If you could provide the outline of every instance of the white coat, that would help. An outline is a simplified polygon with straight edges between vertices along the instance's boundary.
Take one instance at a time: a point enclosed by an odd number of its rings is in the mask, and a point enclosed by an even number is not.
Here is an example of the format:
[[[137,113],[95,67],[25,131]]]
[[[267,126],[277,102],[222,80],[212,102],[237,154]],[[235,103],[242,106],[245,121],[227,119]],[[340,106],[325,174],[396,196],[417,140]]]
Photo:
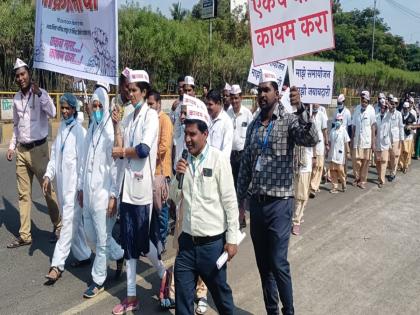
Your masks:
[[[145,102],[141,108],[139,113],[134,120],[134,112],[130,114],[122,125],[126,126],[123,131],[124,137],[124,147],[135,147],[142,143],[148,146],[150,149],[149,155],[145,158],[139,159],[120,159],[116,160],[116,166],[118,170],[116,183],[112,187],[111,195],[118,196],[122,191],[122,202],[137,205],[144,205],[151,204],[153,200],[153,181],[156,167],[157,147],[159,127],[159,121],[157,112],[149,108]]]
[[[107,209],[110,195],[111,185],[116,179],[116,169],[112,167],[114,162],[111,155],[114,142],[114,132],[112,122],[107,105],[106,103],[103,107],[104,116],[98,125],[94,120],[90,125],[84,143],[83,149],[84,153],[79,175],[78,190],[83,190],[83,198],[84,208],[90,209],[103,210]]]
[[[346,157],[346,143],[350,142],[350,139],[348,135],[346,126],[342,125],[339,129],[335,128],[331,129],[329,137],[330,147],[328,154],[328,160],[337,164],[344,165]]]
[[[376,133],[376,150],[379,151],[385,151],[390,149],[391,145],[391,117],[389,112],[385,113],[383,118],[381,120],[381,113],[379,112],[376,116],[376,122],[377,126]]]
[[[358,105],[354,111],[353,115],[352,124],[355,128],[353,146],[353,148],[369,149],[372,145],[372,135],[371,128],[376,122],[376,117],[374,108],[370,105],[367,106],[364,112],[361,112],[361,105]]]
[[[397,110],[396,109],[393,113],[389,112],[390,116],[391,140],[391,143],[402,141],[404,140],[404,127],[402,117],[402,113]]]

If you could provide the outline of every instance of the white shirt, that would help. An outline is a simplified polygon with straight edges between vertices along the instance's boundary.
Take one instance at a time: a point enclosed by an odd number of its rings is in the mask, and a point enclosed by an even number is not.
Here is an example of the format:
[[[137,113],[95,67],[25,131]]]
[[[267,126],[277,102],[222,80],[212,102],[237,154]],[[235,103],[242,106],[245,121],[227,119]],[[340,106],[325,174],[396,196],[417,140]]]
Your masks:
[[[389,150],[389,149],[391,145],[391,116],[389,112],[386,112],[383,117],[382,119],[381,117],[381,113],[376,114],[376,122],[377,126],[376,133],[376,150],[379,151],[384,151]]]
[[[336,120],[337,114],[341,114],[343,115],[343,126],[347,127],[351,126],[352,123],[351,118],[351,113],[349,109],[345,107],[344,107],[342,111],[340,112],[338,108],[336,110],[334,118],[334,123]]]
[[[321,105],[320,105],[318,109],[318,112],[322,112],[327,118],[328,121],[328,115],[325,107]]]
[[[390,116],[390,120],[391,136],[390,134],[391,139],[391,143],[402,141],[404,140],[404,129],[401,112],[397,110],[396,109],[393,113],[389,112]]]
[[[253,119],[253,116],[250,110],[245,107],[241,105],[240,109],[238,114],[235,113],[232,107],[228,109],[227,113],[231,119],[233,124],[233,136],[232,151],[242,151],[244,148],[246,136],[247,129],[249,125]]]
[[[318,132],[319,141],[315,147],[315,155],[318,156],[324,156],[325,152],[325,145],[324,141],[323,130],[328,128],[328,120],[327,116],[323,113],[323,111],[318,110],[318,111],[314,116],[314,121],[316,128]]]
[[[219,114],[211,123],[209,129],[209,138],[208,142],[211,146],[216,148],[223,152],[225,156],[229,159],[231,154],[232,149],[233,133],[233,125],[231,120],[227,113],[223,109]]]
[[[122,191],[122,202],[137,205],[147,205],[152,203],[153,197],[153,181],[156,167],[157,147],[159,127],[159,121],[157,112],[149,108],[145,102],[141,108],[136,118],[134,120],[134,112],[129,115],[126,120],[126,127],[123,132],[123,137],[124,147],[135,147],[141,143],[147,145],[150,149],[149,155],[145,158],[121,159],[116,159],[116,166],[118,170],[116,183],[112,185],[111,196],[119,196],[119,192]]]
[[[344,165],[345,163],[346,153],[345,151],[346,143],[350,142],[350,138],[344,124],[338,128],[332,128],[330,132],[329,138],[330,144],[330,149],[328,155],[328,160],[337,164]]]
[[[238,216],[239,212],[231,167],[229,161],[222,152],[212,147],[207,144],[202,153],[194,159],[190,154],[188,158],[189,166],[184,177],[182,190],[177,190],[178,180],[173,180],[171,190],[171,198],[177,205],[182,197],[183,199],[182,203],[183,209],[183,217],[182,230],[187,233],[193,236],[214,236],[222,233],[226,231],[226,242],[232,244],[237,244],[237,232],[239,228]]]
[[[355,128],[354,139],[353,144],[353,148],[367,149],[372,147],[372,137],[371,128],[376,122],[376,117],[374,108],[370,105],[368,105],[363,113],[361,111],[362,106],[359,104],[354,111],[353,115],[352,124]]]

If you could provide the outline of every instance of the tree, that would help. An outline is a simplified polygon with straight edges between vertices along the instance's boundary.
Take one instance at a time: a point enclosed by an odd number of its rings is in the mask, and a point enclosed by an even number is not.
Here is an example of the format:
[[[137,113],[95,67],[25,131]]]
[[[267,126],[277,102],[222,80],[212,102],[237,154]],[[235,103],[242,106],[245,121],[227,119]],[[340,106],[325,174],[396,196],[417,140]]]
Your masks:
[[[182,21],[187,16],[188,12],[188,10],[182,8],[180,2],[176,3],[174,3],[172,4],[172,8],[170,8],[170,12],[173,19],[177,21]]]

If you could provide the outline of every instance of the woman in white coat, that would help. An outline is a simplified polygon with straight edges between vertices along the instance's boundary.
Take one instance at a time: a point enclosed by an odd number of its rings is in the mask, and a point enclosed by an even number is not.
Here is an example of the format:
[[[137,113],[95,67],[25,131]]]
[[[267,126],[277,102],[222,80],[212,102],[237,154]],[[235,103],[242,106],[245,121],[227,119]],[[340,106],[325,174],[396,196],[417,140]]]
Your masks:
[[[71,249],[74,256],[79,262],[86,262],[90,261],[91,251],[87,245],[82,222],[82,213],[76,201],[77,186],[78,178],[78,172],[81,166],[81,161],[83,154],[83,147],[86,131],[76,120],[77,114],[76,108],[77,100],[73,94],[65,93],[60,99],[62,119],[56,138],[52,146],[50,160],[47,167],[42,188],[44,193],[49,190],[51,181],[56,177],[57,187],[57,197],[62,219],[62,227],[59,239],[56,244],[50,268],[45,285],[52,285],[60,278],[64,268],[65,262],[69,254]]]
[[[112,114],[117,137],[122,136],[122,141],[118,137],[116,143],[123,143],[123,147],[114,147],[111,155],[115,158],[118,171],[117,180],[111,191],[111,197],[121,197],[120,213],[121,241],[126,261],[127,277],[127,298],[113,308],[113,314],[119,315],[139,309],[139,302],[136,295],[136,268],[138,257],[146,255],[158,269],[160,277],[165,271],[163,264],[158,258],[157,251],[157,239],[158,227],[155,226],[151,210],[151,206],[153,199],[153,182],[156,164],[159,123],[157,111],[149,108],[145,100],[146,95],[150,88],[148,74],[142,70],[131,70],[129,74],[129,88],[131,102],[134,106],[134,111],[125,118],[121,124],[123,131],[118,128],[119,113],[114,110]],[[115,210],[115,200],[111,199],[110,207]]]
[[[116,219],[115,214],[111,214],[112,210],[108,207],[109,203],[111,186],[116,179],[116,171],[112,169],[114,161],[111,155],[114,142],[114,131],[109,110],[109,101],[106,99],[107,95],[101,94],[93,94],[91,101],[90,108],[92,115],[92,121],[88,130],[84,145],[84,153],[83,162],[80,169],[78,188],[78,198],[79,204],[83,209],[84,227],[88,241],[91,246],[96,248],[95,254],[96,254],[92,270],[92,283],[84,293],[84,297],[89,298],[94,297],[103,290],[103,285],[107,276],[107,259],[117,261],[117,269],[116,276],[119,277],[122,271],[124,251],[116,242],[112,236],[112,232]]]

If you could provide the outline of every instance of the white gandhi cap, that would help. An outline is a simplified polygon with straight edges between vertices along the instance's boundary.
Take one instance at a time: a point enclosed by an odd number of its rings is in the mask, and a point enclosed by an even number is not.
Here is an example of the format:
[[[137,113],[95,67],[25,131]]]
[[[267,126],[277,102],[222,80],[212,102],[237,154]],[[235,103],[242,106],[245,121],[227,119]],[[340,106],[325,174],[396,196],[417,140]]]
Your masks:
[[[25,66],[29,68],[27,64],[23,61],[21,59],[17,58],[13,69],[15,70],[22,67],[26,67]]]
[[[184,81],[184,85],[188,85],[195,86],[194,78],[191,76],[185,76]]]
[[[230,92],[231,95],[241,94],[242,92],[241,88],[239,87],[241,86],[234,84],[236,85],[232,85]]]
[[[186,119],[191,120],[199,120],[205,122],[208,128],[209,127],[210,123],[210,118],[207,109],[206,105],[200,100],[194,97],[184,94],[183,101],[183,106],[186,106]]]

